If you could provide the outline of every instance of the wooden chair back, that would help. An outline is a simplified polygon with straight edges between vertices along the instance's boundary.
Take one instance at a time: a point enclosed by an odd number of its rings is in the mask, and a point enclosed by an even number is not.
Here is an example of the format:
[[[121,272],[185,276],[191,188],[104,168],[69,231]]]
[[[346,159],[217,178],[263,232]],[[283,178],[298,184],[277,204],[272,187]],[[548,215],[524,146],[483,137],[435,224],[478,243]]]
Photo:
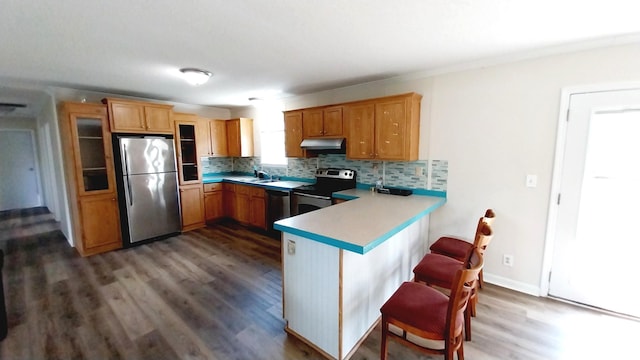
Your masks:
[[[474,253],[474,249],[478,249],[480,256],[483,256],[485,252],[487,247],[491,241],[493,237],[493,231],[490,225],[483,221],[481,221],[485,218],[480,218],[480,223],[474,240],[473,245],[469,250],[467,257],[466,255],[465,267],[470,268],[471,257],[472,257]]]
[[[471,296],[475,290],[478,279],[478,275],[482,268],[484,263],[483,257],[477,249],[474,249],[470,257],[469,268],[465,269],[464,268],[457,271],[451,288],[449,304],[447,312],[447,326],[448,335],[446,341],[453,341],[454,343],[450,344],[451,348],[458,348],[459,344],[462,340],[462,324],[456,324],[456,319],[462,318],[467,307]]]

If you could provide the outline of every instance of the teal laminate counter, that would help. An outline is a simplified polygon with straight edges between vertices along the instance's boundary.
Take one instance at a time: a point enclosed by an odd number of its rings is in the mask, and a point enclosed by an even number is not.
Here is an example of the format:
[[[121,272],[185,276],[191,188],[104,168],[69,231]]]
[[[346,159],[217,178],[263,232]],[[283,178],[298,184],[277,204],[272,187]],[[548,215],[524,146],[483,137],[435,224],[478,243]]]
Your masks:
[[[399,196],[375,193],[367,190],[352,189],[334,193],[334,198],[349,199],[354,199],[343,203],[293,217],[280,220],[275,223],[274,228],[283,232],[287,232],[343,249],[362,254],[366,253],[414,222],[427,215],[446,203],[446,197],[416,195],[406,196]]]
[[[222,174],[218,175],[207,175],[203,176],[203,184],[212,183],[216,183],[223,182],[255,186],[267,189],[268,190],[283,190],[288,191],[296,187],[309,184],[313,182],[313,180],[300,179],[294,178],[287,178],[280,180],[273,181],[266,179],[259,179],[248,175],[226,174]]]
[[[334,193],[334,198],[354,199],[304,214],[277,221],[274,228],[282,231],[283,294],[285,330],[321,352],[328,358],[343,360],[348,359],[367,335],[373,330],[380,316],[379,309],[403,281],[408,281],[413,277],[412,270],[427,250],[430,214],[446,203],[446,197],[413,195],[407,197],[375,193],[368,190],[353,189]]]

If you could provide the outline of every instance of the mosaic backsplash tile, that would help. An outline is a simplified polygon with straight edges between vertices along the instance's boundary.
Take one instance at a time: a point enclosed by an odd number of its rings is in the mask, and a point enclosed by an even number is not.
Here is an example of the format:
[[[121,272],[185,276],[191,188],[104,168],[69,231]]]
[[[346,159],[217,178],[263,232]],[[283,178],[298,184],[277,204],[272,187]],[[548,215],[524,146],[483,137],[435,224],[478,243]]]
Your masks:
[[[202,157],[201,160],[202,172],[203,174],[212,173],[218,173],[229,172],[233,171],[233,158],[226,158]]]
[[[261,166],[259,157],[233,158],[201,158],[203,174],[210,173],[229,172],[234,171],[248,173],[253,173],[254,167],[258,170],[265,171],[272,176],[308,179],[314,179],[315,169],[324,167],[345,168],[354,169],[357,173],[357,182],[363,184],[374,185],[378,179],[382,179],[385,186],[444,191],[447,189],[448,161],[444,160],[420,160],[412,162],[397,162],[369,160],[347,160],[345,155],[333,154],[328,154],[308,159],[289,158],[287,166]]]
[[[444,160],[431,160],[431,184],[430,188],[433,190],[445,191],[447,190],[448,168],[448,161]]]

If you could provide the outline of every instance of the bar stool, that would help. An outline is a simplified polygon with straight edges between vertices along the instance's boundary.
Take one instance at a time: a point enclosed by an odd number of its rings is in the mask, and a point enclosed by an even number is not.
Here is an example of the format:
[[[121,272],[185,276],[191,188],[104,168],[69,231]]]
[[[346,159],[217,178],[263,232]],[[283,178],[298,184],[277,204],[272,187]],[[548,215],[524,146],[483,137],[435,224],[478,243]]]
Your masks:
[[[430,246],[431,253],[444,255],[458,260],[464,262],[468,257],[473,246],[471,242],[458,238],[445,236],[440,238]],[[483,217],[479,220],[476,232],[476,236],[482,222],[484,222],[493,227],[493,222],[495,219],[495,212],[491,209],[487,209]],[[484,285],[483,272],[481,271],[479,278],[480,282],[479,284],[480,288]]]
[[[472,260],[470,269],[458,268],[453,278],[449,297],[437,290],[421,283],[413,282],[404,282],[380,309],[382,315],[381,360],[387,360],[387,339],[392,339],[404,345],[422,352],[433,354],[443,354],[446,360],[453,359],[456,352],[458,360],[464,360],[462,335],[465,311],[483,265],[483,258],[477,251],[473,251],[471,256]]]
[[[415,282],[419,282],[424,283],[430,286],[436,286],[445,289],[452,289],[454,277],[458,270],[472,267],[474,254],[483,257],[485,251],[493,236],[491,227],[485,222],[481,222],[479,229],[472,247],[471,255],[463,262],[456,259],[439,254],[430,253],[425,255],[413,270]],[[479,282],[476,282],[470,298],[470,303],[465,312],[465,337],[467,341],[471,341],[471,322],[470,317],[476,315],[476,307],[478,296],[478,292]]]

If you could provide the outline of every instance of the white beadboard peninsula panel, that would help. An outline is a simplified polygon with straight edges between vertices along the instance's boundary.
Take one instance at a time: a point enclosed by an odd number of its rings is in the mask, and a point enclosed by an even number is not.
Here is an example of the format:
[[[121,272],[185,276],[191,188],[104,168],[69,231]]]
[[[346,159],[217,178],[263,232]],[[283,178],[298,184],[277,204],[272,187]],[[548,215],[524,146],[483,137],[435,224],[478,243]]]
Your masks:
[[[338,358],[338,350],[339,282],[339,249],[325,244],[288,233],[283,233],[283,244],[284,287],[285,319],[288,323],[288,328],[309,341],[333,357]],[[290,254],[288,250],[289,241],[295,241],[295,254]]]
[[[380,316],[379,309],[384,303],[402,283],[413,278],[413,267],[422,259],[428,240],[428,233],[429,215],[415,222],[369,252],[363,255],[358,254],[348,251],[343,251],[342,316],[342,357],[349,353],[375,323]]]

